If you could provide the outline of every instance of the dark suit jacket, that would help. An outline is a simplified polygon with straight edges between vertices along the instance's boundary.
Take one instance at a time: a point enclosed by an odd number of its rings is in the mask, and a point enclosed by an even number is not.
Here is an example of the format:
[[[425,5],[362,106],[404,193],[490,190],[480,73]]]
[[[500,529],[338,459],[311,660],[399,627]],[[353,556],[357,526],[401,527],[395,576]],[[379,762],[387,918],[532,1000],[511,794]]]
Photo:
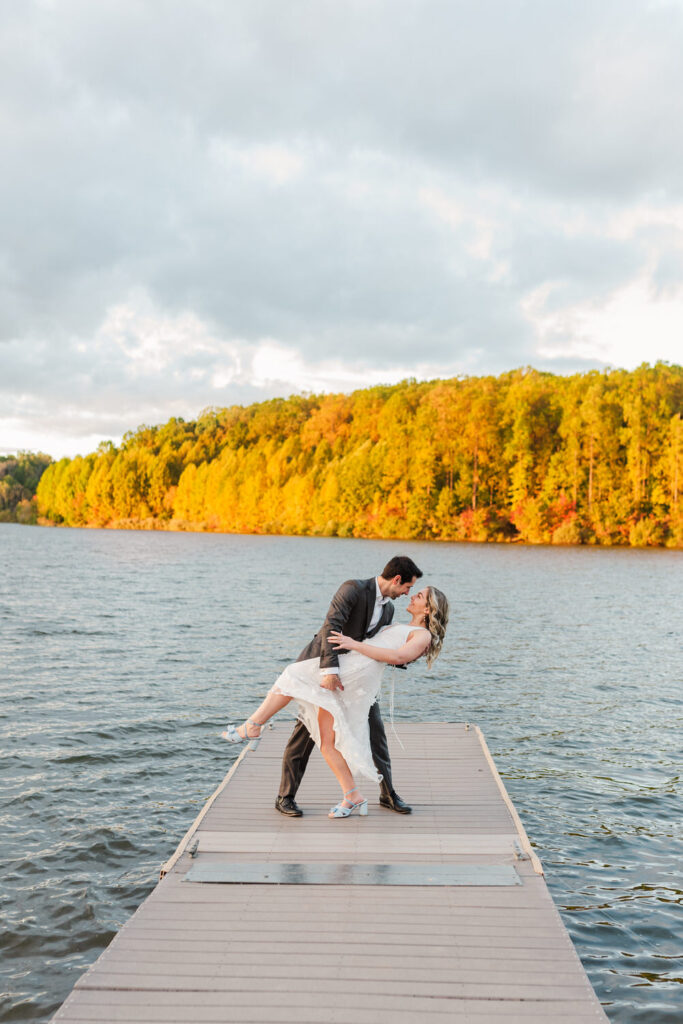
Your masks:
[[[300,654],[297,661],[319,657],[321,669],[339,666],[339,654],[349,653],[333,650],[328,641],[330,631],[337,630],[359,641],[376,634],[380,628],[389,624],[393,620],[394,606],[390,601],[383,605],[379,621],[372,631],[368,631],[376,600],[376,584],[375,577],[367,580],[349,580],[342,584],[334,596],[323,625],[311,642]]]

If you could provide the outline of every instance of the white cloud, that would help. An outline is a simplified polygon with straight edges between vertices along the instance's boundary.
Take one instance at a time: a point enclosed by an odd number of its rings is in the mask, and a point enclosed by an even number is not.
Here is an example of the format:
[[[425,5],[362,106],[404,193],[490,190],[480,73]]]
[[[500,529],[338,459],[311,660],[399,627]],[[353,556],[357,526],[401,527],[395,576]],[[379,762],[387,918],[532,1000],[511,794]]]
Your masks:
[[[631,204],[608,215],[603,224],[599,224],[599,229],[611,237],[624,242],[651,228],[662,228],[680,233],[680,243],[683,247],[683,203],[657,203],[645,201]]]
[[[453,228],[461,227],[466,218],[465,209],[462,204],[451,199],[438,189],[431,187],[424,187],[419,190],[418,198],[422,204],[436,214],[437,218],[445,224]]]
[[[132,377],[161,373],[173,364],[178,357],[192,355],[199,357],[206,353],[229,350],[234,356],[234,348],[218,339],[194,312],[188,310],[170,316],[159,309],[142,290],[137,290],[124,302],[116,305],[106,311],[104,321],[96,333],[92,348],[101,351],[120,350],[127,373]],[[195,379],[201,379],[204,372],[202,368],[190,367],[187,372]],[[91,348],[79,341],[76,346],[79,352],[89,352]]]
[[[301,176],[305,165],[305,156],[289,146],[274,144],[262,144],[251,146],[240,146],[228,139],[211,139],[209,146],[209,151],[213,158],[228,171],[238,168],[273,185],[280,186],[293,181]]]
[[[683,285],[675,294],[665,298],[657,295],[648,278],[644,276],[616,290],[599,304],[590,302],[559,309],[547,309],[553,290],[552,284],[544,284],[524,299],[521,307],[536,331],[538,355],[546,359],[577,358],[632,369],[644,362],[658,359],[671,362],[680,362],[683,357]]]
[[[297,350],[282,344],[273,339],[265,339],[257,345],[252,359],[250,381],[255,387],[267,389],[275,386],[282,393],[309,391],[314,393],[348,391],[382,383],[391,384],[410,377],[426,379],[437,375],[438,367],[420,360],[417,352],[415,362],[404,364],[388,362],[382,367],[347,362],[341,357],[316,360],[304,360]]]

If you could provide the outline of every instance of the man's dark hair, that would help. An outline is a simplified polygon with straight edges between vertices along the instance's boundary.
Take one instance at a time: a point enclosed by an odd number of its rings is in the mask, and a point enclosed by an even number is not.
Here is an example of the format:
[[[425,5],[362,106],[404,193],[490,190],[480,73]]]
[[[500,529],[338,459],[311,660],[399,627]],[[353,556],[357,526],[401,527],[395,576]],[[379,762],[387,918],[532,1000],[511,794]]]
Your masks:
[[[393,556],[382,571],[382,578],[390,580],[399,575],[402,583],[406,583],[416,578],[422,577],[423,573],[409,556]]]

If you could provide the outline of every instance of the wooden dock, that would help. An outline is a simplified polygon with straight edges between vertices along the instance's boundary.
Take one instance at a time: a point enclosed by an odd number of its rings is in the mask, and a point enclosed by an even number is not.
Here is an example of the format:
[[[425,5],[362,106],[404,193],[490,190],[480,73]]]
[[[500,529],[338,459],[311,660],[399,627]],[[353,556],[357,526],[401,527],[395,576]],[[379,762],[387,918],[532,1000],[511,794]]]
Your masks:
[[[390,742],[396,788],[415,808],[409,817],[381,808],[376,801],[376,786],[364,787],[371,800],[369,817],[329,820],[326,813],[337,798],[337,785],[316,750],[297,798],[306,813],[302,819],[289,819],[274,810],[282,751],[292,726],[284,721],[266,734],[256,752],[244,750],[164,868],[159,884],[79,982],[53,1019],[57,1024],[132,1022],[208,1022],[330,1022],[334,1024],[399,1024],[456,1021],[460,1024],[595,1024],[607,1021],[546,887],[542,871],[478,729],[455,723],[399,724],[404,749]]]

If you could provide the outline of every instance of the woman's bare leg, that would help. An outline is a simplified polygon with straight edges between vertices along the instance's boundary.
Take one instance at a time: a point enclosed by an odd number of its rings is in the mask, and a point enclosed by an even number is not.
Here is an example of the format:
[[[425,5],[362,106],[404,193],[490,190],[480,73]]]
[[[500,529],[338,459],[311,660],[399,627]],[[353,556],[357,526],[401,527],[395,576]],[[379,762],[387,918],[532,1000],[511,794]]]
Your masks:
[[[276,691],[271,690],[257,710],[250,717],[251,721],[260,725],[264,724],[290,702],[292,698]],[[239,726],[237,731],[245,738],[257,738],[260,734],[260,729],[256,729],[251,725],[246,722],[243,725]]]
[[[344,758],[334,744],[334,720],[332,714],[323,708],[319,708],[318,719],[320,734],[320,748],[323,756],[340,784],[343,794],[351,791],[351,797],[342,801],[345,805],[349,806],[362,800],[362,795],[356,787],[352,774]]]

